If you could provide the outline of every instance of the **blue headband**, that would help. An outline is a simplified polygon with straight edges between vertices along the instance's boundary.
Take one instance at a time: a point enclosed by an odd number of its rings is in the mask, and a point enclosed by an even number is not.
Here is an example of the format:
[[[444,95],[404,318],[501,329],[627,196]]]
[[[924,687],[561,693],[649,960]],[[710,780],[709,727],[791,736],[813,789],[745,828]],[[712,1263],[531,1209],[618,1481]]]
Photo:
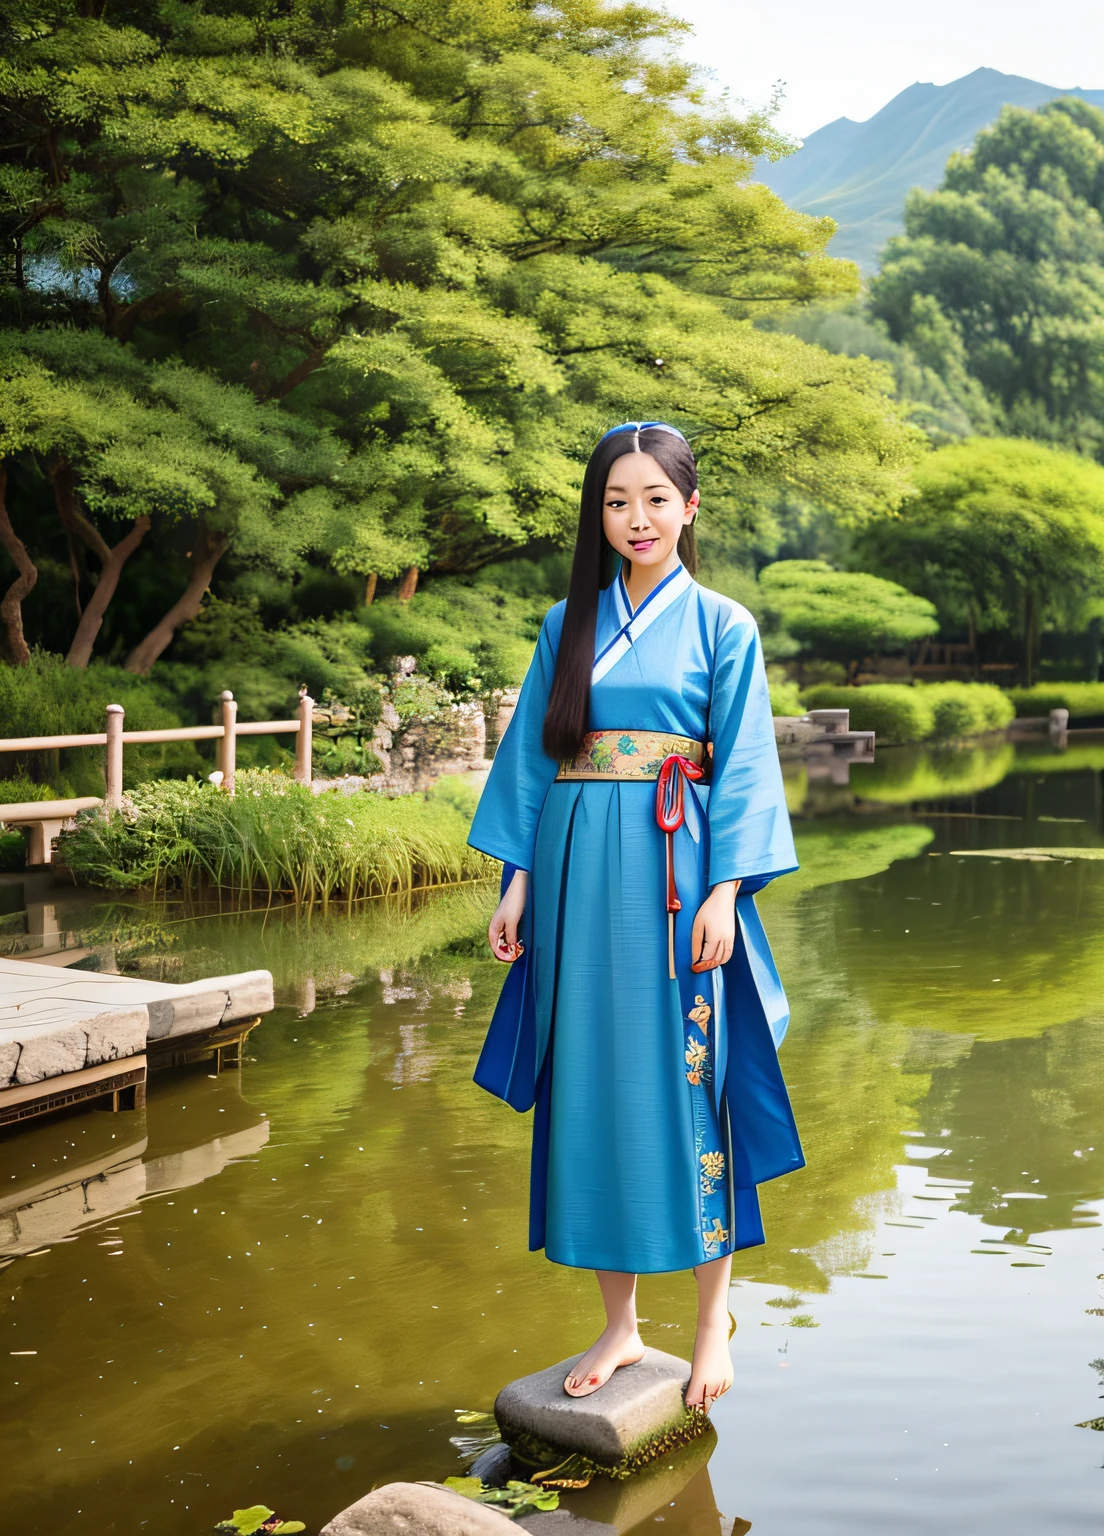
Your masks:
[[[606,432],[598,442],[602,442],[615,435],[631,432],[636,434],[648,430],[658,430],[668,432],[687,442],[682,432],[666,423],[658,421],[649,421],[647,422],[626,422]]]

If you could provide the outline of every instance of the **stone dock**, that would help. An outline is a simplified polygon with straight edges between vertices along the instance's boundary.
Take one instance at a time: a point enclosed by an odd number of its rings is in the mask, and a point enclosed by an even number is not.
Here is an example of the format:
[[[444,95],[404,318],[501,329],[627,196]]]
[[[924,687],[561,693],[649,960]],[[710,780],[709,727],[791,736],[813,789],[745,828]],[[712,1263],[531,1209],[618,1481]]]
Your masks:
[[[272,976],[268,971],[255,971],[179,985],[69,969],[63,966],[0,958],[0,1127],[83,1102],[100,1100],[113,1109],[142,1107],[149,1065],[170,1065],[213,1054],[217,1069],[236,1054],[239,1061],[242,1041],[264,1013],[273,1008]]]

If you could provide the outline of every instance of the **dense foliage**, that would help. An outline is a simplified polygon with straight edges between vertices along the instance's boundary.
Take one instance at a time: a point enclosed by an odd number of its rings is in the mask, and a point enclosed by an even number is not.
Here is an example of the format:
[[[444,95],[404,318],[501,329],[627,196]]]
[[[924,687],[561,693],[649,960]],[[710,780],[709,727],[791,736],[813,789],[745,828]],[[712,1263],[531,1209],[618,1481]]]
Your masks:
[[[389,581],[408,599],[421,573],[469,573],[527,544],[548,550],[569,538],[582,462],[599,431],[627,415],[666,415],[691,431],[709,480],[708,531],[719,549],[743,551],[780,487],[794,487],[852,519],[895,506],[915,444],[882,366],[760,331],[748,317],[856,289],[855,269],[824,254],[832,223],[796,215],[749,176],[756,157],[786,149],[763,116],[736,117],[667,52],[682,25],[645,6],[580,0],[549,6],[529,0],[353,0],[176,0],[105,7],[68,0],[23,0],[0,19],[0,373],[5,381],[0,408],[0,538],[16,571],[1,613],[10,659],[25,662],[29,639],[84,667],[94,652],[146,673],[200,608],[206,588],[275,629],[265,606],[299,621],[350,611]]]
[[[1069,97],[1031,111],[1008,107],[969,151],[951,157],[942,186],[932,193],[913,191],[906,206],[905,235],[890,241],[872,288],[873,313],[888,323],[891,336],[952,385],[967,373],[980,387],[989,412],[973,409],[974,427],[1059,442],[1099,458],[1104,454],[1104,112]]]
[[[912,642],[934,633],[939,626],[934,606],[924,598],[915,596],[895,583],[865,573],[836,571],[824,561],[780,560],[765,567],[758,584],[768,610],[777,617],[785,631],[813,655],[846,662],[859,662],[868,653],[900,652]]]
[[[857,543],[861,560],[879,573],[905,581],[932,600],[946,621],[967,621],[971,640],[981,631],[1011,631],[1020,638],[1026,679],[1030,683],[1042,624],[1047,620],[1071,627],[1083,623],[1104,598],[1104,468],[1073,454],[1023,440],[973,439],[939,449],[917,467],[915,493],[906,500],[897,516],[864,529]]]

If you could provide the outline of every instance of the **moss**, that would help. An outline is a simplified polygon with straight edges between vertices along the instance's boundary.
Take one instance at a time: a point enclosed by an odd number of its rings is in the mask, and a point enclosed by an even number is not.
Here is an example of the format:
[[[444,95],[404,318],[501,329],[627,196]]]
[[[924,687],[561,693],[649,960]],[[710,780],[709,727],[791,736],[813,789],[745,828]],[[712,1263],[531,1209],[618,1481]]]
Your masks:
[[[711,1426],[709,1416],[699,1410],[685,1409],[682,1418],[659,1434],[634,1445],[618,1462],[611,1464],[598,1462],[580,1453],[572,1453],[565,1459],[563,1450],[524,1433],[516,1435],[510,1442],[511,1453],[516,1464],[528,1473],[530,1481],[547,1482],[549,1486],[581,1486],[583,1481],[599,1475],[618,1480],[627,1479],[658,1458],[693,1442],[708,1432]]]

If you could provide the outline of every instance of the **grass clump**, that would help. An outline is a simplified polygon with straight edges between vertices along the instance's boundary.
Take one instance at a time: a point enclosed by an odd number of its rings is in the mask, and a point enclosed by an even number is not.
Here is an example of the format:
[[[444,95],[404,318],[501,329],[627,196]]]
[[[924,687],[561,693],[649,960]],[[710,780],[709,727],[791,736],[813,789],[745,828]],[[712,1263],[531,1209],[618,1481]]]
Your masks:
[[[471,813],[465,797],[454,788],[394,800],[374,793],[318,795],[275,772],[255,770],[238,773],[236,796],[197,780],[152,782],[131,792],[120,813],[83,812],[74,830],[60,836],[58,854],[79,882],[107,888],[227,892],[245,903],[258,896],[313,905],[448,884],[487,874],[493,863],[465,844]]]

